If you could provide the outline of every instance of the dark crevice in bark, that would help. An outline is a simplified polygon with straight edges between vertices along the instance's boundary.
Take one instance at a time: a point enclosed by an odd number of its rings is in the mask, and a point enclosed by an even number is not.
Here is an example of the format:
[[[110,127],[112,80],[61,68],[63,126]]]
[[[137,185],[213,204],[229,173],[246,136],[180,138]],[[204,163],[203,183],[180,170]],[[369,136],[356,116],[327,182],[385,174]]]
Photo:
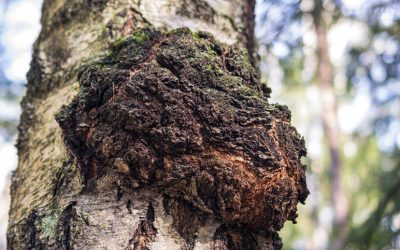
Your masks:
[[[59,241],[60,245],[58,246],[68,250],[71,249],[72,238],[71,227],[71,221],[75,213],[74,207],[76,206],[77,202],[73,202],[67,206],[64,210],[60,217],[60,222],[61,230],[59,231],[63,232],[63,236]]]
[[[117,201],[120,201],[123,195],[123,192],[121,186],[117,184],[117,192],[116,197],[117,195]]]
[[[132,215],[132,203],[131,199],[128,199],[126,207],[130,215],[131,213]]]
[[[216,231],[214,232],[213,239],[214,244],[218,244],[218,246],[212,246],[216,249],[228,249],[228,241],[227,236],[225,230],[226,226],[225,225],[221,225],[223,226],[218,227]]]
[[[251,250],[260,249],[260,246],[259,246],[255,237],[253,233],[249,232],[231,229],[227,229],[226,231],[227,237],[228,249],[233,249],[237,250],[241,249],[246,250]]]
[[[207,216],[203,213],[199,213],[198,209],[194,208],[191,204],[183,200],[177,200],[173,198],[170,198],[167,205],[169,213],[168,214],[172,216],[173,220],[174,226],[178,232],[186,241],[189,247],[191,246],[194,247],[196,237],[196,233],[199,227],[205,224]]]
[[[214,246],[215,249],[245,250],[263,250],[267,249],[269,250],[278,249],[282,249],[282,244],[281,240],[276,232],[270,235],[262,235],[269,241],[259,243],[257,239],[257,233],[249,231],[244,228],[233,228],[226,225],[221,225],[215,232],[213,236]]]
[[[40,246],[40,242],[38,238],[38,231],[36,227],[35,223],[37,219],[37,211],[33,210],[26,219],[18,223],[21,225],[19,233],[10,228],[7,235],[7,243],[8,249],[14,249],[13,245],[14,246],[18,246],[24,249],[35,249]]]
[[[40,249],[55,248],[55,244],[60,247],[65,248],[66,241],[58,241],[59,237],[55,240],[58,242],[53,242],[49,243],[48,240],[49,234],[55,233],[54,232],[53,224],[56,228],[58,224],[60,228],[64,227],[62,217],[53,217],[55,210],[50,210],[45,214],[45,209],[41,208],[40,210],[33,210],[26,219],[23,220],[13,227],[9,227],[7,235],[7,249]],[[67,240],[71,243],[71,238]],[[63,232],[62,228],[59,232]]]
[[[37,230],[35,225],[36,217],[36,211],[33,211],[27,219],[25,224],[26,226],[28,238],[26,242],[27,246],[27,249],[33,249],[35,248],[37,243],[39,243],[36,241],[37,235]]]
[[[19,247],[15,248],[16,249],[72,249],[72,245],[74,241],[74,234],[73,229],[76,218],[76,214],[75,207],[78,203],[74,201],[60,211],[56,208],[49,207],[38,210],[33,210],[27,218],[19,222],[17,226],[9,228],[7,239],[7,245],[8,249],[14,249],[14,245]]]
[[[106,26],[108,33],[108,35],[110,39],[114,39],[113,26],[113,21],[111,20],[109,21],[108,22]]]
[[[76,183],[71,183],[75,177],[78,171],[73,167],[74,162],[70,159],[66,159],[62,164],[62,166],[57,173],[55,180],[53,191],[53,197],[57,197],[61,195],[61,194],[70,193],[73,188],[77,188],[73,185]]]
[[[147,250],[149,249],[147,244],[151,242],[155,239],[157,233],[157,229],[155,228],[154,223],[155,217],[153,204],[149,203],[147,211],[146,218],[140,220],[138,227],[136,230],[133,238],[129,240],[129,243],[126,249],[129,250]]]

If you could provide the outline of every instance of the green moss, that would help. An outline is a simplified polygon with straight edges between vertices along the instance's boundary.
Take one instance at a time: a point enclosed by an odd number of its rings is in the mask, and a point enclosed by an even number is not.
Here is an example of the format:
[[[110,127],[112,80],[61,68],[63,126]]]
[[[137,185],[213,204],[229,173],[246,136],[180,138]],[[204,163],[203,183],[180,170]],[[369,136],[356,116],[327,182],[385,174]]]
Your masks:
[[[236,64],[240,67],[242,67],[246,69],[251,69],[253,68],[250,62],[249,57],[249,56],[246,50],[242,48],[237,48],[236,51],[238,51],[234,54],[233,59],[234,59]]]
[[[215,72],[216,72],[221,75],[225,74],[224,70],[222,68],[218,67],[215,68]]]
[[[207,64],[205,67],[205,69],[209,71],[217,76],[223,76],[227,73],[217,64],[215,63],[213,64]]]
[[[213,39],[213,38],[212,34],[207,32],[201,31],[193,31],[187,28],[177,28],[179,29],[170,30],[162,33],[166,36],[173,35],[190,35],[193,39],[193,40],[198,42],[199,41],[203,39]]]
[[[137,31],[132,35],[119,38],[112,43],[111,46],[111,47],[113,51],[118,50],[127,45],[133,43],[137,44],[137,45],[145,43],[148,41],[149,41],[150,37],[147,31],[142,29]]]
[[[139,44],[141,44],[148,41],[150,38],[148,33],[143,30],[138,30],[140,31],[135,32],[132,37],[135,42]]]
[[[200,40],[202,38],[199,32],[192,32],[192,37],[196,40]]]
[[[256,77],[255,73],[249,60],[248,54],[244,48],[237,47],[231,48],[216,41],[210,33],[200,31],[194,32],[187,28],[179,28],[162,33],[165,36],[170,36],[169,39],[178,44],[182,43],[188,45],[185,51],[178,50],[171,52],[165,52],[168,58],[172,55],[181,60],[186,59],[188,64],[200,67],[207,73],[206,79],[225,89],[232,88],[242,91],[247,96],[262,96],[261,91],[257,88],[250,87]],[[158,40],[161,34],[151,29],[139,29],[131,36],[119,38],[111,44],[111,56],[108,57],[109,62],[105,59],[95,62],[95,67],[90,70],[101,71],[111,70],[116,63],[123,67],[129,67],[137,64],[144,60],[150,53],[153,48],[154,42]],[[82,98],[86,96],[87,92],[81,89],[78,95]],[[81,85],[89,84],[84,79],[89,76],[83,76],[81,80]],[[224,53],[224,59],[221,58]]]
[[[112,49],[116,49],[119,48],[128,41],[130,37],[121,37],[119,38],[113,42],[112,41],[111,47]]]
[[[40,228],[40,237],[43,238],[51,238],[55,236],[57,226],[59,218],[54,214],[49,214],[41,219],[39,223],[38,228]]]

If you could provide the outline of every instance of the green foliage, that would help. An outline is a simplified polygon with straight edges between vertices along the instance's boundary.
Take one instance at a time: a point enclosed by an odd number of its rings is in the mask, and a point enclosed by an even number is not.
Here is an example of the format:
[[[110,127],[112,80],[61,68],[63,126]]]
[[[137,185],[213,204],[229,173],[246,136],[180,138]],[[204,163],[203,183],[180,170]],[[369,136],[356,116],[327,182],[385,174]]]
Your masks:
[[[394,216],[398,215],[400,211],[400,162],[399,158],[400,154],[398,151],[390,155],[379,155],[379,162],[375,162],[376,166],[374,172],[370,171],[368,175],[364,176],[366,184],[362,189],[363,195],[369,198],[364,200],[364,204],[356,204],[360,211],[362,206],[371,208],[368,218],[364,222],[352,225],[351,233],[348,238],[348,245],[358,248],[365,248],[380,249],[384,247],[390,247],[390,243],[393,238],[400,235],[398,229],[392,227]],[[386,168],[386,172],[381,170]],[[355,209],[354,213],[357,213],[357,209]]]

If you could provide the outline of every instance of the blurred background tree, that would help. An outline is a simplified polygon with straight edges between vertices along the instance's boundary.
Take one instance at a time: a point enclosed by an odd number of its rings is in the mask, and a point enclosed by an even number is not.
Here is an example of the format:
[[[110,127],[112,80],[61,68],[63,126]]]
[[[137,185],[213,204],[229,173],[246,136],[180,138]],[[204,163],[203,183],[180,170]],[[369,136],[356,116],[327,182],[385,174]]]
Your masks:
[[[308,0],[258,0],[257,5],[257,36],[259,41],[260,67],[263,79],[272,87],[272,100],[288,105],[294,117],[295,125],[305,137],[310,157],[304,160],[308,165],[308,182],[311,193],[305,206],[301,206],[297,227],[287,223],[282,234],[285,249],[366,249],[400,249],[400,65],[400,2],[396,0],[330,0],[326,1]],[[0,179],[0,235],[0,249],[5,246],[5,235],[8,201],[7,183],[16,164],[16,151],[13,146],[20,109],[18,103],[24,90],[25,73],[29,66],[30,48],[38,32],[41,0],[2,0],[0,4],[0,156],[1,160]]]
[[[399,212],[400,188],[399,169],[400,121],[400,82],[399,45],[400,33],[400,6],[398,1],[321,1],[305,0],[269,1],[259,1],[258,24],[263,77],[272,85],[273,97],[289,106],[308,143],[310,168],[308,179],[311,189],[311,196],[298,221],[304,226],[298,228],[287,225],[284,229],[288,249],[342,249],[346,247],[352,249],[369,249],[399,248],[400,216]]]

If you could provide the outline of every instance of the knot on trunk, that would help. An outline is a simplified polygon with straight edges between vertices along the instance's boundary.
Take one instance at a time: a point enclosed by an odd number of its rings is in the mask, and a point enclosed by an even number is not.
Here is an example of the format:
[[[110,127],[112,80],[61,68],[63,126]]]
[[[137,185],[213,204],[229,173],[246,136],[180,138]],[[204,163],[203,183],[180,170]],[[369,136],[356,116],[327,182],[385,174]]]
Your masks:
[[[259,81],[259,77],[249,62],[247,54],[243,48],[221,44],[206,32],[194,33],[187,29],[178,29],[164,34],[150,30],[140,30],[132,36],[117,41],[112,45],[110,55],[83,67],[79,75],[80,91],[69,106],[64,106],[56,118],[62,128],[66,144],[79,162],[82,174],[87,182],[94,181],[112,171],[135,181],[135,187],[151,186],[173,199],[184,201],[203,214],[213,214],[227,226],[241,227],[253,231],[270,233],[280,230],[287,219],[295,222],[297,202],[304,202],[308,194],[305,178],[305,166],[301,164],[301,157],[307,155],[303,139],[290,124],[290,113],[287,107],[268,103],[270,89]]]

